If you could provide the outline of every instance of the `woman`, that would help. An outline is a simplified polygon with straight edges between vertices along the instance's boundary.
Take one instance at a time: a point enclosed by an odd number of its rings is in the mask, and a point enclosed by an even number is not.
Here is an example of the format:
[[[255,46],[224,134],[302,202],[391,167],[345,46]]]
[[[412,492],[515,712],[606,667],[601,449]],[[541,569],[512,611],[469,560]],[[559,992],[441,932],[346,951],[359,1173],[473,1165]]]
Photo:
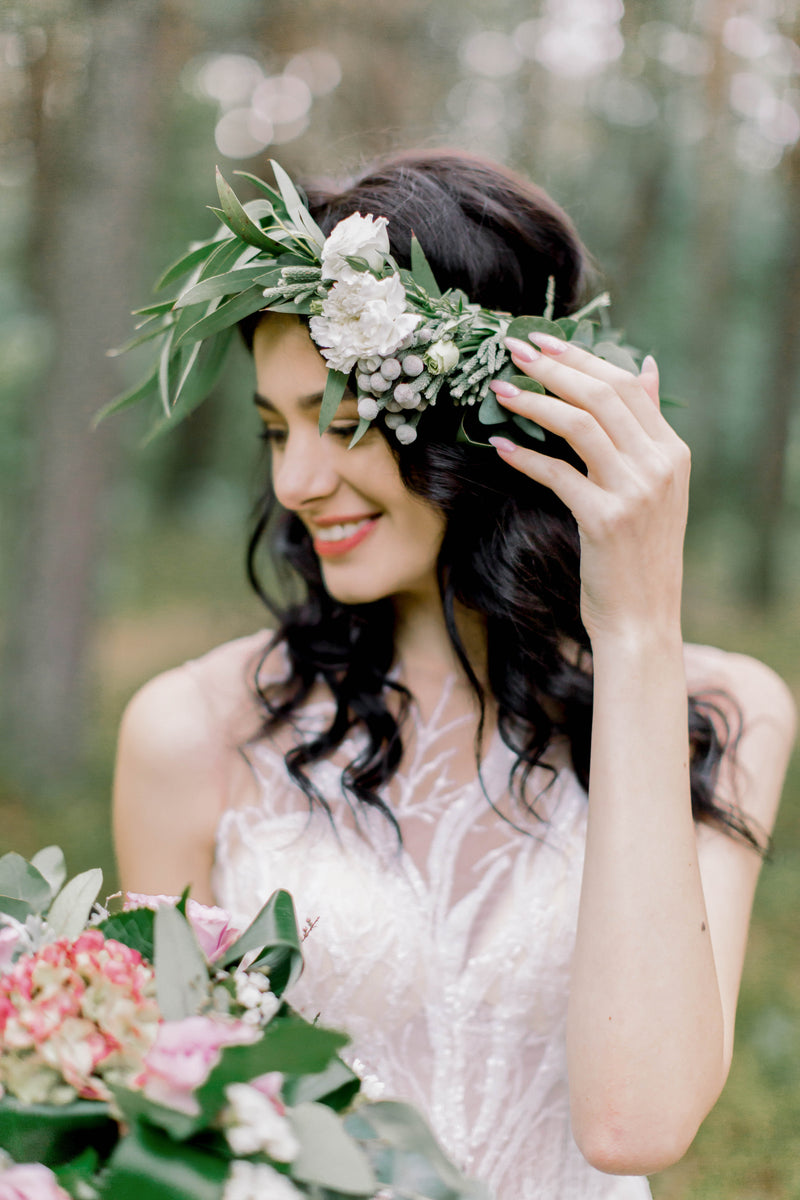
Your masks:
[[[249,323],[257,377],[256,404],[271,451],[271,485],[257,536],[274,529],[277,554],[305,580],[306,594],[277,619],[276,634],[242,638],[151,682],[133,699],[122,726],[116,789],[116,839],[124,887],[139,891],[178,892],[191,880],[194,896],[248,914],[279,885],[293,892],[300,917],[314,926],[305,944],[307,968],[292,998],[304,1012],[351,1032],[353,1063],[385,1095],[406,1098],[423,1108],[448,1151],[500,1198],[647,1197],[645,1176],[679,1159],[717,1098],[727,1074],[749,914],[765,838],[773,822],[793,729],[792,701],[776,676],[751,659],[681,643],[681,567],[690,454],[659,412],[657,367],[647,358],[638,377],[570,342],[539,333],[507,343],[517,375],[544,384],[544,395],[499,379],[492,386],[500,406],[546,429],[545,444],[500,436],[490,448],[456,440],[462,413],[443,396],[422,416],[417,439],[399,447],[380,421],[348,449],[363,408],[347,393],[323,436],[317,421],[328,366],[303,319],[274,311]],[[405,266],[414,231],[440,284],[496,311],[568,314],[578,306],[587,261],[567,218],[544,194],[489,164],[455,155],[419,154],[389,160],[342,191],[312,194],[310,208],[325,234],[355,211],[386,216],[393,256]]]

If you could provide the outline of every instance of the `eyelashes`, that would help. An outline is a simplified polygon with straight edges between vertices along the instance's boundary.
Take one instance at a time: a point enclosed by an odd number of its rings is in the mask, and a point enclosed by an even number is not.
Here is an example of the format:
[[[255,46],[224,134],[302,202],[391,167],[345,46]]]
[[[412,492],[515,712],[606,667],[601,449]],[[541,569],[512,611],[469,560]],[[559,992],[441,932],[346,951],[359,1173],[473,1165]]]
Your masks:
[[[286,444],[287,432],[284,428],[265,426],[258,434],[260,440],[270,445],[279,446]],[[358,427],[358,421],[347,424],[329,426],[326,433],[342,439],[351,439]]]

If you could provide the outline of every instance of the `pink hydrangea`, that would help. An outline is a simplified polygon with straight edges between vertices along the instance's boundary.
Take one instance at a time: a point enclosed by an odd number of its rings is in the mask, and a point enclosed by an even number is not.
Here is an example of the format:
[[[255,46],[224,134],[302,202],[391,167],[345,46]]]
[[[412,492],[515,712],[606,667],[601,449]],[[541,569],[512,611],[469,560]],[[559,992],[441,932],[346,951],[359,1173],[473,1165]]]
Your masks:
[[[201,949],[209,962],[213,962],[224,954],[240,935],[240,930],[231,924],[230,915],[220,907],[204,905],[189,898],[186,907],[186,916],[194,932]],[[124,906],[125,910],[146,907],[154,910],[163,904],[176,905],[180,897],[165,895],[152,895],[127,892]]]
[[[261,1036],[260,1031],[242,1022],[219,1016],[191,1016],[179,1021],[165,1021],[160,1025],[154,1044],[146,1056],[143,1073],[136,1082],[148,1098],[157,1103],[194,1115],[199,1112],[199,1106],[193,1095],[194,1091],[204,1083],[213,1068],[220,1061],[220,1052],[224,1046],[253,1043]]]
[[[0,1169],[0,1200],[70,1200],[69,1194],[59,1186],[53,1172],[41,1164],[32,1163],[28,1164],[15,1164],[4,1170]]]
[[[141,1070],[143,1059],[154,1038],[159,1017],[153,968],[134,950],[91,929],[74,940],[60,939],[20,958],[0,980],[0,1085],[25,1103],[64,1103],[74,1098],[107,1099],[111,1096],[106,1081],[126,1083]]]

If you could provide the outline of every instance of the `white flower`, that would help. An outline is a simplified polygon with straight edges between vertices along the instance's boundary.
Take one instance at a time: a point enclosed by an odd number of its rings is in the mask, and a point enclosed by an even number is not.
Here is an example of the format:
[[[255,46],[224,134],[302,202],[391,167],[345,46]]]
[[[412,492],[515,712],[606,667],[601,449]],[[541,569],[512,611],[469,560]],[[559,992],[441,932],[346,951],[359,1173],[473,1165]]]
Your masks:
[[[289,1180],[267,1164],[250,1162],[242,1160],[233,1160],[225,1186],[222,1200],[303,1200],[303,1195]]]
[[[453,368],[458,364],[460,353],[454,342],[440,339],[429,346],[424,358],[425,365],[431,374],[437,375],[445,373]]]
[[[257,1088],[245,1083],[227,1085],[226,1094],[229,1104],[225,1117],[225,1136],[235,1155],[248,1155],[264,1152],[277,1162],[289,1162],[296,1158],[300,1148],[290,1123],[287,1118],[279,1114],[270,1098]]]
[[[336,225],[324,243],[321,254],[322,279],[349,280],[359,275],[347,262],[347,257],[357,257],[365,259],[371,268],[379,271],[390,252],[386,218],[369,215],[362,217],[357,211]]]
[[[310,318],[310,334],[333,370],[349,373],[358,360],[377,355],[382,358],[392,356],[404,338],[416,328],[422,317],[406,311],[406,294],[398,274],[379,280],[369,273],[353,274],[352,280],[343,279],[333,285],[322,305],[322,314]]]
[[[235,984],[237,1001],[249,1011],[242,1018],[246,1023],[266,1025],[280,1008],[280,1000],[271,992],[268,978],[262,972],[241,970],[241,965],[233,977]]]

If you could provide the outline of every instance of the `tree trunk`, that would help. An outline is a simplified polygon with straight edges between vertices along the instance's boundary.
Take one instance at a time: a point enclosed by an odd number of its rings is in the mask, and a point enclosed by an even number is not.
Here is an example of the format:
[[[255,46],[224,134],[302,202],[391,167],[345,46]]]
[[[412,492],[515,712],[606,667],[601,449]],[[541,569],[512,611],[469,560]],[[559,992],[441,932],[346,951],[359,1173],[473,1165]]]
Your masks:
[[[120,387],[120,379],[104,351],[128,335],[137,261],[137,230],[150,169],[151,77],[158,0],[109,0],[90,6],[86,20],[90,46],[85,90],[57,129],[51,122],[40,153],[34,240],[42,305],[52,316],[56,340],[49,372],[31,415],[34,450],[33,468],[23,500],[5,653],[2,735],[6,769],[31,786],[58,779],[79,761],[86,686],[86,646],[93,606],[94,566],[101,524],[101,505],[112,464],[116,434],[112,423],[91,434],[90,417]]]

